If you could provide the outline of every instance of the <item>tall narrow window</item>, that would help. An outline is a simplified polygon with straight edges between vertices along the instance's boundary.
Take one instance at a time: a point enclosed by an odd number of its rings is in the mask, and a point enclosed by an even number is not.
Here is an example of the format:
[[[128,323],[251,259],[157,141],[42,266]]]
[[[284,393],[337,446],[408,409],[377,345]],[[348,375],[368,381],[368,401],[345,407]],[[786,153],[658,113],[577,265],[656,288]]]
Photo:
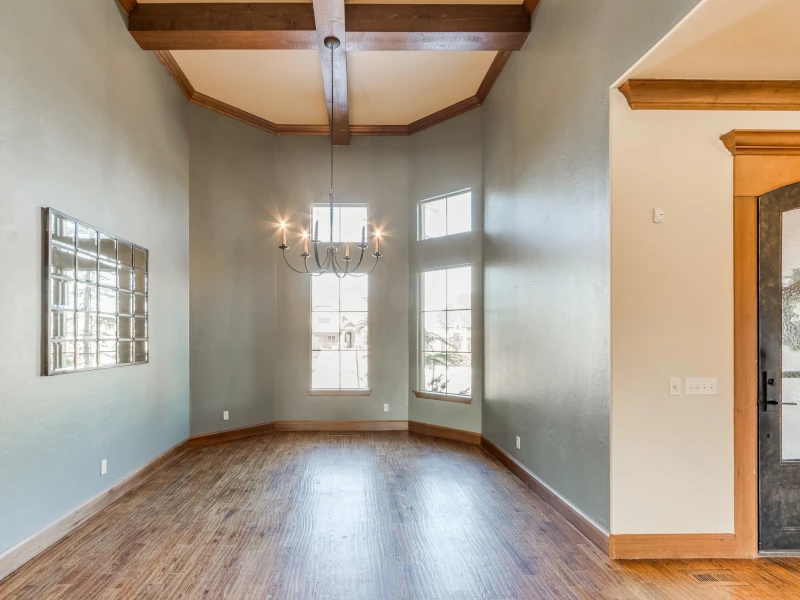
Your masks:
[[[422,240],[446,236],[471,231],[471,191],[467,190],[456,194],[427,200],[420,203],[420,216],[419,239]]]
[[[369,390],[368,367],[368,276],[337,278],[334,273],[311,277],[312,323],[312,390]],[[343,206],[334,208],[334,243],[351,242],[354,259],[359,258],[354,245],[361,241],[362,226],[367,222],[367,206]],[[328,206],[316,206],[312,206],[312,225],[319,219],[321,232],[329,229],[330,212]],[[329,242],[320,234],[323,242]]]
[[[470,396],[472,391],[471,362],[471,266],[422,271],[422,356],[423,390],[451,395]]]

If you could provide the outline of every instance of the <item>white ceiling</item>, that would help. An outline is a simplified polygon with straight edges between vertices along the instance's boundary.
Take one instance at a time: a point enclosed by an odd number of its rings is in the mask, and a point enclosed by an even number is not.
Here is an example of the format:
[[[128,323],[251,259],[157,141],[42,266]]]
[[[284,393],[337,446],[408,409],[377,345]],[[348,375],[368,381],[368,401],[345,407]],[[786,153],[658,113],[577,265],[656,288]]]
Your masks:
[[[348,98],[350,110],[350,123],[354,125],[405,125],[475,95],[497,52],[477,51],[365,51],[347,53]],[[173,56],[196,91],[278,124],[328,124],[319,53],[315,50],[205,50],[201,51],[172,51]]]
[[[626,78],[726,79],[789,79],[800,80],[800,0],[706,0],[700,4],[657,45],[629,71]]]

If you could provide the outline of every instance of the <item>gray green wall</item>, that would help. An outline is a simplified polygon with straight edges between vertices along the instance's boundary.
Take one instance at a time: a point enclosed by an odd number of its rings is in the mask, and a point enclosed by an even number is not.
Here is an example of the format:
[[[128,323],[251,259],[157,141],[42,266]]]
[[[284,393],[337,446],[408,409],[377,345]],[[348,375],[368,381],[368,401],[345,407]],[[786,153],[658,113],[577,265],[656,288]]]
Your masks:
[[[285,218],[295,235],[290,235],[290,257],[299,268],[299,239],[296,234],[306,223],[310,204],[328,201],[330,145],[327,137],[276,137],[199,107],[190,108],[191,137],[191,266],[192,435],[281,420],[402,420],[408,419],[408,138],[353,137],[350,147],[336,147],[336,202],[369,203],[372,218],[386,234],[381,265],[370,278],[370,397],[347,397],[310,396],[310,278],[292,273],[279,257],[277,223]],[[230,411],[230,421],[222,421],[223,410]]]
[[[485,267],[485,387],[483,433],[519,460],[576,507],[608,531],[609,525],[609,132],[609,87],[699,1],[695,0],[541,0],[533,18],[532,33],[523,51],[513,54],[484,105]],[[516,435],[522,436],[520,451],[515,448]]]
[[[274,171],[272,158],[277,137],[196,106],[189,107],[191,150],[190,254],[191,258],[191,433],[195,435],[274,421],[275,355],[275,249],[268,243],[271,233],[267,223],[275,220],[271,199]],[[224,410],[229,411],[230,419],[223,422]]]
[[[109,0],[4,0],[0,5],[0,316],[0,553],[62,517],[187,437],[189,412],[188,279],[189,150],[185,100],[154,55],[142,52],[129,36],[116,3]],[[41,296],[41,207],[50,206],[150,249],[150,318],[151,360],[150,364],[50,377],[40,376]],[[108,474],[99,476],[100,460],[108,459]]]
[[[409,351],[407,359],[409,366],[409,391],[420,389],[420,373],[419,274],[421,270],[468,264],[472,264],[472,331],[473,361],[472,404],[464,404],[417,398],[409,392],[409,420],[476,432],[481,432],[483,345],[482,326],[483,318],[482,245],[483,207],[482,162],[482,109],[472,111],[411,136],[409,148],[409,192],[408,209],[409,235]],[[417,223],[419,201],[471,187],[473,226],[473,232],[422,241],[418,241]]]

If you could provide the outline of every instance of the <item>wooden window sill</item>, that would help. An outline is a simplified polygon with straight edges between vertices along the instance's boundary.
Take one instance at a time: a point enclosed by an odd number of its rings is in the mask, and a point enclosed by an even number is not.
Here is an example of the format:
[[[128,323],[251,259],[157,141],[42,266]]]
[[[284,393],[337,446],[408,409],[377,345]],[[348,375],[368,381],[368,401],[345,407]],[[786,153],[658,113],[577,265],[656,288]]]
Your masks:
[[[472,400],[471,396],[445,394],[436,392],[420,391],[415,390],[413,392],[416,397],[420,398],[443,401],[460,403],[465,404],[471,404]]]
[[[317,390],[313,389],[308,391],[308,396],[318,396],[341,397],[370,396],[371,394],[371,390]]]

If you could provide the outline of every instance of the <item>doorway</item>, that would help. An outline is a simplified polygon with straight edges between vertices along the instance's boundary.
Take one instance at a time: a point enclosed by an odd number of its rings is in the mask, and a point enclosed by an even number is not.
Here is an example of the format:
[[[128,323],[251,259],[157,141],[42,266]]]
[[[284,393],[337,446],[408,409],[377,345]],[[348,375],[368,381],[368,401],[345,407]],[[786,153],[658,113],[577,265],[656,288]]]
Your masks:
[[[758,500],[759,552],[787,552],[800,551],[800,182],[766,193],[758,198],[758,331],[760,380],[758,401]]]

